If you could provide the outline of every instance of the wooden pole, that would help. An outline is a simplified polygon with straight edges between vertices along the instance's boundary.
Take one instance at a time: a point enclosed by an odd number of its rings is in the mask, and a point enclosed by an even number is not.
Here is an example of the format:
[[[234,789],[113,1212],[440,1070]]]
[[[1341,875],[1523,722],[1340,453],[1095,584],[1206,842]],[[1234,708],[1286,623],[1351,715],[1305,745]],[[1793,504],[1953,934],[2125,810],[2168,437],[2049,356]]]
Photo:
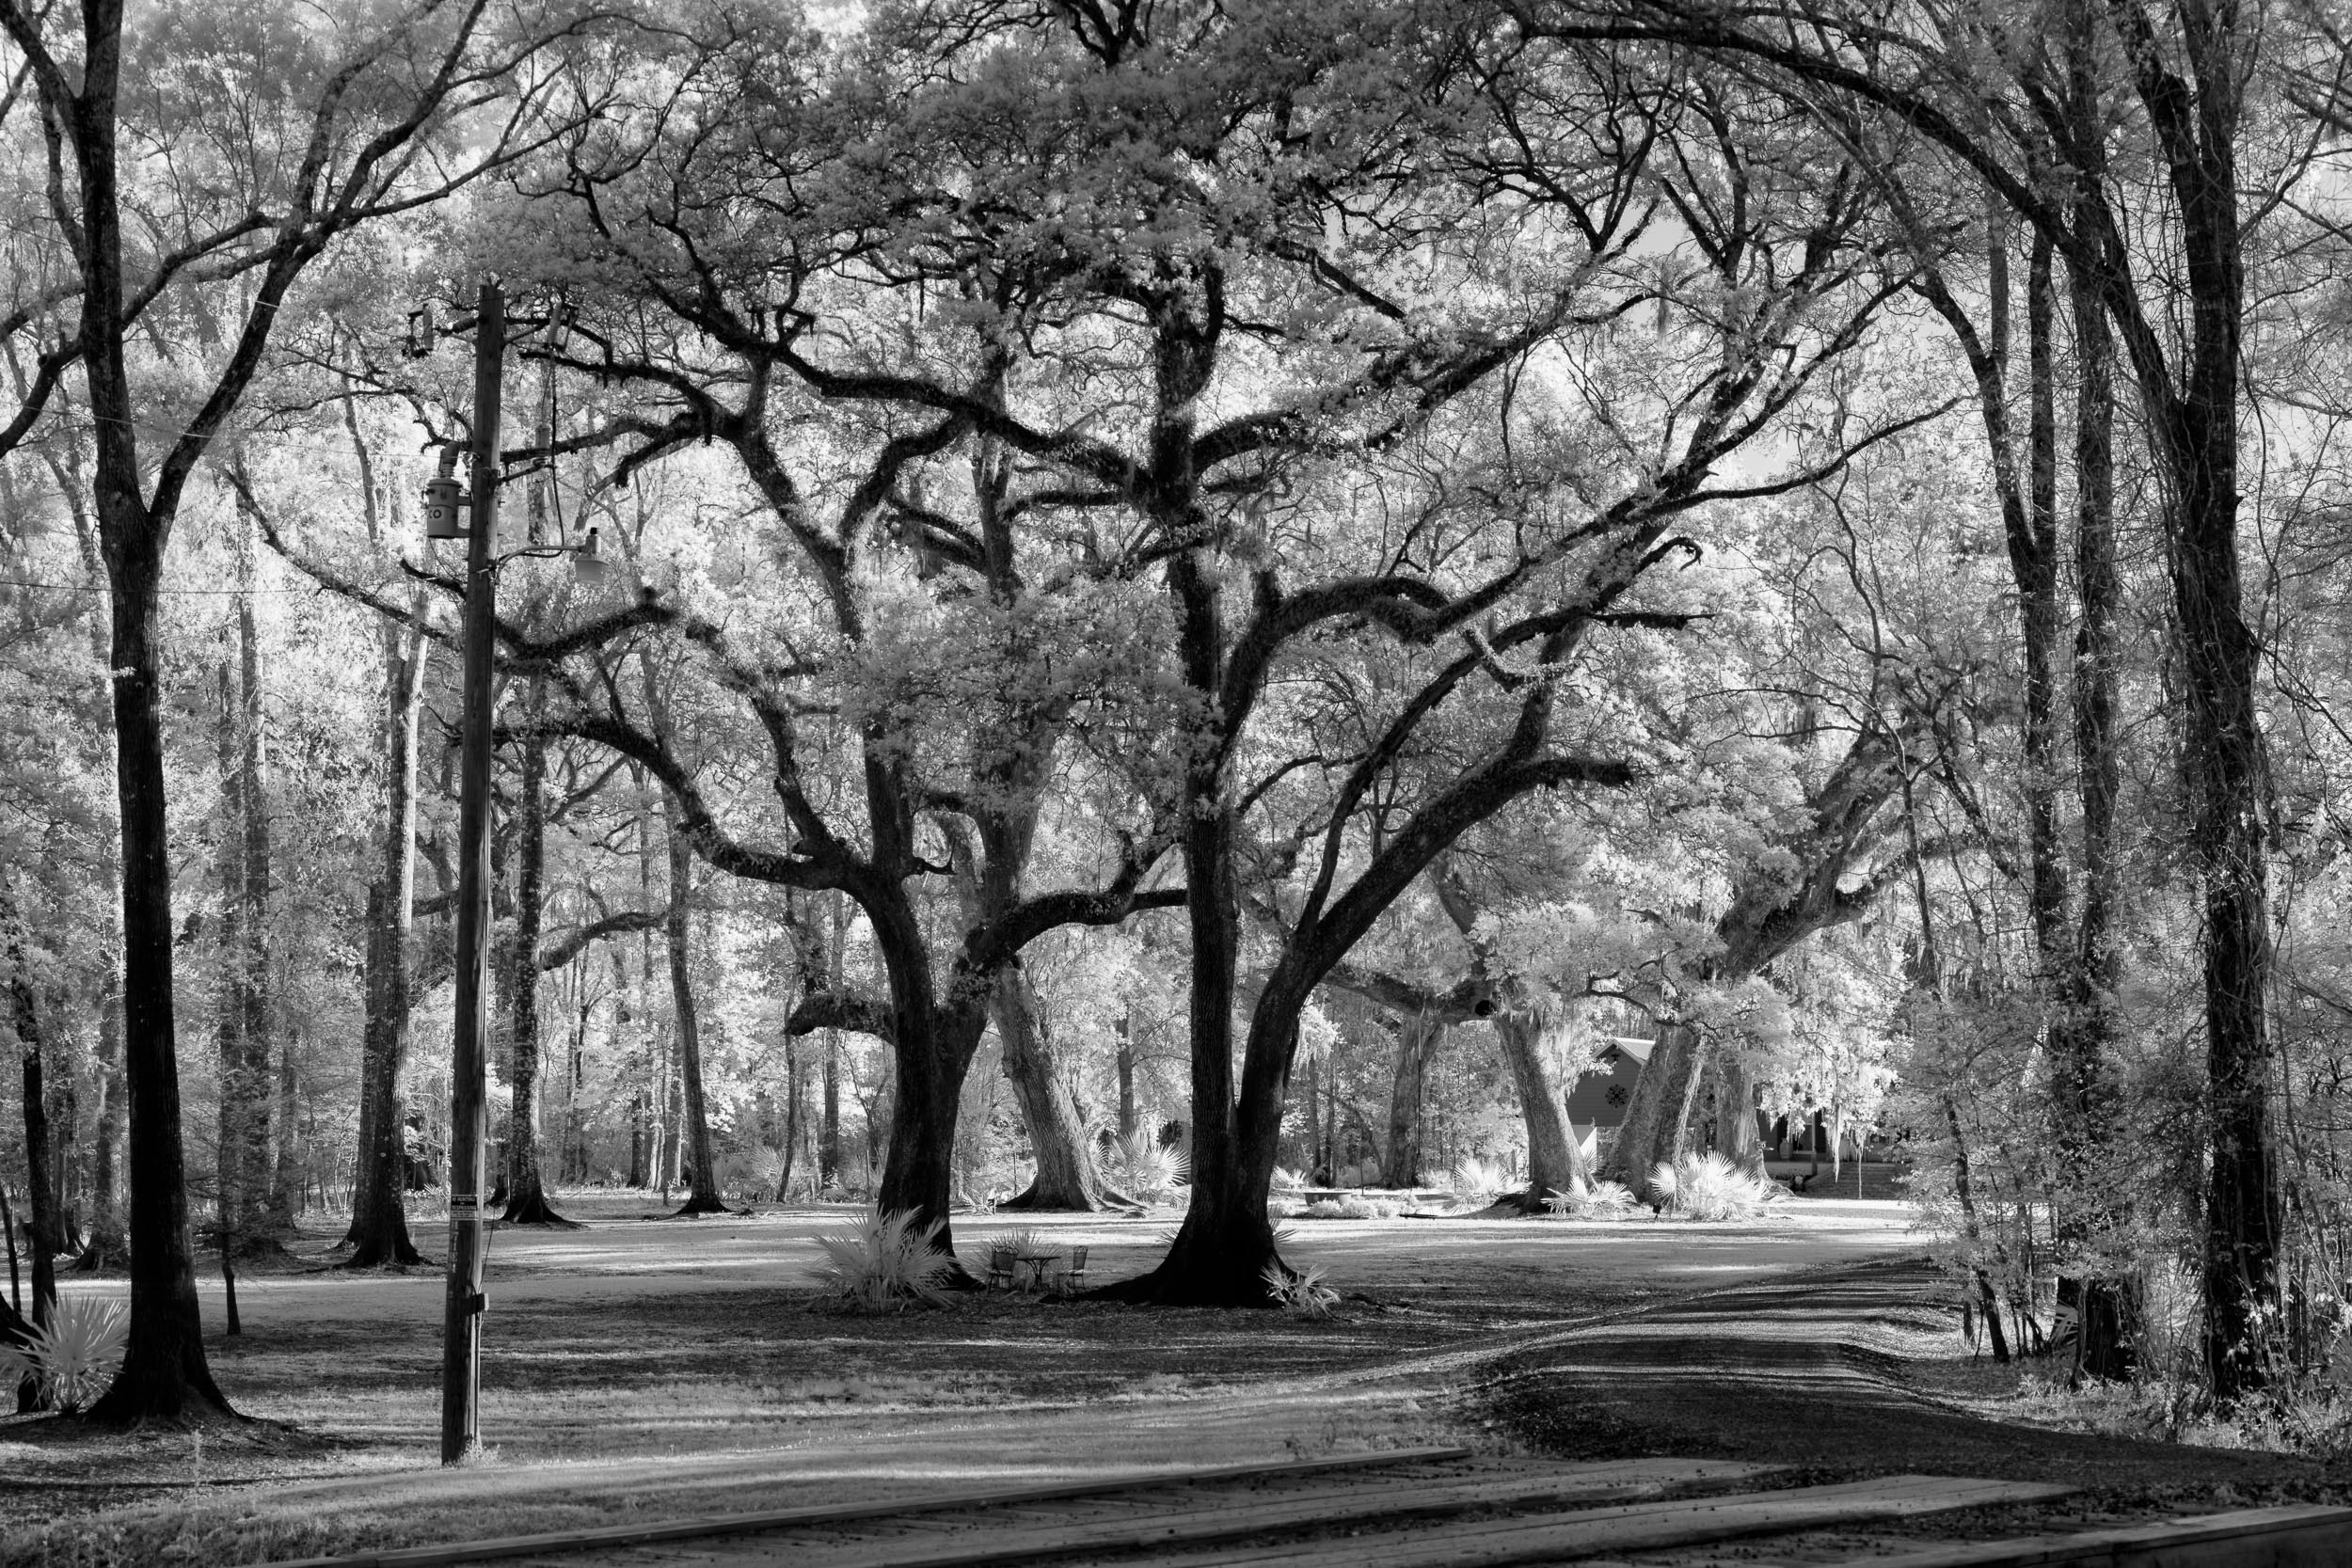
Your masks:
[[[456,991],[452,1083],[450,1236],[445,1304],[441,1451],[443,1465],[462,1464],[480,1453],[480,1363],[486,1233],[482,1210],[486,1161],[486,1044],[490,903],[489,837],[495,579],[492,549],[499,479],[501,388],[504,330],[502,295],[497,284],[485,282],[480,290],[476,322],[476,372],[463,638]]]

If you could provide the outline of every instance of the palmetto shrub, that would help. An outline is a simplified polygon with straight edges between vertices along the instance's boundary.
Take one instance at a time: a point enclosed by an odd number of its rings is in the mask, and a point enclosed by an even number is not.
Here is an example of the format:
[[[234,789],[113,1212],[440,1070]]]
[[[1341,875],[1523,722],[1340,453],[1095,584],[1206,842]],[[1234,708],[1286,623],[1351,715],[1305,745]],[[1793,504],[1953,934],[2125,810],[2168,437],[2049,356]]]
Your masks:
[[[1324,1283],[1325,1271],[1321,1265],[1310,1264],[1287,1271],[1279,1262],[1270,1262],[1261,1271],[1270,1297],[1286,1310],[1303,1316],[1320,1318],[1327,1315],[1339,1299],[1338,1293]]]
[[[1548,1190],[1543,1200],[1544,1207],[1554,1217],[1573,1219],[1610,1219],[1626,1217],[1642,1207],[1631,1191],[1620,1183],[1610,1181],[1579,1182],[1571,1191]]]
[[[919,1229],[913,1211],[895,1211],[883,1215],[872,1210],[818,1238],[830,1261],[818,1274],[828,1291],[866,1311],[902,1310],[910,1305],[941,1305],[946,1300],[943,1283],[954,1273],[955,1259],[936,1244],[945,1222],[936,1220]]]
[[[74,1296],[57,1299],[46,1325],[33,1327],[31,1340],[23,1352],[0,1345],[0,1391],[12,1392],[27,1375],[35,1380],[42,1400],[61,1413],[73,1413],[97,1397],[111,1382],[123,1354],[129,1318],[127,1305],[119,1300]]]
[[[1189,1157],[1182,1150],[1163,1145],[1150,1132],[1139,1129],[1114,1142],[1106,1162],[1112,1184],[1125,1194],[1143,1202],[1167,1198],[1189,1181]]]
[[[1722,1155],[1710,1150],[1689,1156],[1677,1164],[1659,1164],[1650,1174],[1650,1188],[1671,1215],[1696,1220],[1734,1220],[1751,1218],[1780,1196],[1776,1182],[1742,1169]]]
[[[1448,1178],[1448,1189],[1454,1196],[1467,1202],[1486,1202],[1504,1191],[1511,1184],[1500,1163],[1474,1156],[1466,1156],[1457,1162]]]

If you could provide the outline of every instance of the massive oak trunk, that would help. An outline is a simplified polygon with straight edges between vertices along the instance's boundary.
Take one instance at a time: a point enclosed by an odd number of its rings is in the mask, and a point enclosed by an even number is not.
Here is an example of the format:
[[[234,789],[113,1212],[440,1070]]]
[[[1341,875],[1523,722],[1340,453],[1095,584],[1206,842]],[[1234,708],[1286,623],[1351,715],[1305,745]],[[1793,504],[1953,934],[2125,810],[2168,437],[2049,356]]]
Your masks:
[[[1718,1058],[1716,1069],[1717,1118],[1714,1148],[1733,1164],[1758,1178],[1766,1174],[1762,1138],[1757,1117],[1755,1085],[1744,1063],[1727,1052]]]
[[[1003,1047],[1005,1071],[1019,1104],[1037,1167],[1030,1188],[1000,1206],[1005,1209],[1083,1211],[1094,1210],[1100,1183],[1083,1117],[1045,1035],[1034,989],[1019,965],[1009,965],[997,977],[993,1010]]]
[[[1637,1080],[1614,1145],[1602,1171],[1604,1179],[1621,1182],[1638,1195],[1648,1191],[1651,1173],[1657,1165],[1678,1164],[1689,1152],[1689,1121],[1697,1100],[1708,1051],[1708,1039],[1688,1023],[1671,1022],[1659,1024],[1651,1053]]]
[[[1272,1141],[1263,1155],[1263,1174],[1254,1184],[1244,1164],[1248,1146],[1237,1122],[1232,1049],[1241,906],[1234,865],[1235,824],[1232,804],[1221,798],[1221,772],[1205,739],[1195,739],[1186,793],[1190,804],[1182,843],[1191,957],[1188,968],[1192,1184],[1186,1216],[1159,1268],[1113,1291],[1123,1297],[1172,1305],[1260,1305],[1268,1299],[1262,1271],[1279,1262],[1264,1205],[1272,1172]],[[1171,560],[1168,573],[1180,615],[1180,652],[1186,686],[1198,693],[1216,691],[1225,632],[1213,575],[1202,551],[1184,551]],[[1264,1016],[1270,1000],[1263,991],[1253,1018]],[[1297,1013],[1291,1012],[1288,1023],[1295,1045]]]
[[[1425,1013],[1408,1014],[1400,1019],[1392,1075],[1386,1143],[1383,1153],[1381,1182],[1388,1188],[1408,1188],[1418,1185],[1422,1176],[1422,1113],[1427,1071],[1445,1037],[1444,1023]]]
[[[1594,1175],[1565,1115],[1566,1087],[1552,1069],[1551,1037],[1566,1026],[1566,1017],[1553,1010],[1520,1006],[1507,1008],[1492,1018],[1497,1039],[1518,1091],[1528,1139],[1528,1183],[1523,1192],[1504,1201],[1519,1212],[1534,1212],[1549,1193],[1573,1193],[1588,1185]]]

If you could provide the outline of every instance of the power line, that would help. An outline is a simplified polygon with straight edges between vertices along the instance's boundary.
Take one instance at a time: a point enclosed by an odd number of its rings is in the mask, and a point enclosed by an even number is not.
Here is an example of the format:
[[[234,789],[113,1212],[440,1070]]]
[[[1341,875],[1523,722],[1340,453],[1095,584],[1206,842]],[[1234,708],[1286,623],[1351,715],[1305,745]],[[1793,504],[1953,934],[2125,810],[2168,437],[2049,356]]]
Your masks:
[[[204,596],[290,594],[325,591],[313,585],[298,585],[279,588],[223,589],[157,589],[158,594],[179,596]],[[0,579],[0,587],[76,593],[101,593],[110,591],[103,585],[39,582],[20,579]]]

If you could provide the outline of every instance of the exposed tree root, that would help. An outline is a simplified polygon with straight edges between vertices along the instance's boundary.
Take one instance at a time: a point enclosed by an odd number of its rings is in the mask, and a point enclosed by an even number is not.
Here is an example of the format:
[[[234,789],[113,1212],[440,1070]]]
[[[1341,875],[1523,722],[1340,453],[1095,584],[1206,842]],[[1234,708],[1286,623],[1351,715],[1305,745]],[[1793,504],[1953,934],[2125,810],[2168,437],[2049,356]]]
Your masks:
[[[1274,1307],[1277,1304],[1263,1277],[1255,1271],[1245,1272],[1230,1267],[1211,1271],[1171,1270],[1165,1264],[1141,1275],[1082,1293],[1078,1299],[1110,1302],[1145,1307]]]
[[[217,1432],[247,1430],[260,1423],[231,1408],[206,1370],[192,1379],[176,1364],[135,1368],[129,1362],[107,1391],[79,1418],[91,1427],[121,1431],[151,1429]]]
[[[422,1264],[428,1261],[413,1243],[404,1227],[400,1234],[389,1241],[378,1239],[366,1245],[355,1249],[350,1257],[338,1260],[332,1267],[343,1270],[404,1269]]]
[[[119,1271],[127,1268],[129,1259],[127,1244],[119,1234],[110,1235],[93,1231],[80,1251],[66,1267],[66,1272],[80,1274],[96,1274]]]
[[[1486,1206],[1469,1216],[1478,1219],[1519,1218],[1539,1216],[1549,1212],[1545,1208],[1544,1194],[1532,1187],[1498,1196]]]
[[[543,1190],[535,1184],[508,1203],[499,1222],[501,1227],[525,1226],[559,1229],[582,1229],[584,1226],[559,1213],[548,1203]]]

